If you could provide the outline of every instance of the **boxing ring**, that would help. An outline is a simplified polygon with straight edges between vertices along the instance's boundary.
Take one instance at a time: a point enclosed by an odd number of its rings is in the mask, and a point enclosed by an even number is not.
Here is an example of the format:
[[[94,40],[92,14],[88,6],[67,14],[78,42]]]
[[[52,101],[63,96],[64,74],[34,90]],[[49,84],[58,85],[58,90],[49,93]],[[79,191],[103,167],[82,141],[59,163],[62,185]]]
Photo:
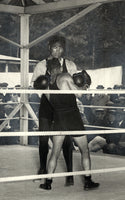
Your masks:
[[[83,175],[88,174],[107,173],[112,172],[125,171],[125,167],[120,167],[116,168],[98,169],[94,169],[87,171],[82,171],[70,172],[60,173],[41,175],[32,175],[26,176],[12,177],[8,177],[0,178],[0,182],[9,182],[20,181],[33,180],[45,178],[54,177],[61,177],[73,175]],[[121,94],[125,94],[125,90],[111,91],[113,90],[91,90],[86,91],[78,90],[80,91],[72,90],[69,91],[63,90],[58,91],[54,90],[23,90],[19,89],[21,90],[9,90],[9,93],[17,93],[26,94],[30,93],[45,94],[60,94],[58,93],[65,94],[80,94],[78,93],[87,94],[97,94],[95,93],[101,94],[99,93],[112,94],[116,93]],[[48,136],[57,135],[75,135],[77,134],[82,135],[83,133],[83,131],[52,131],[46,132],[42,131],[24,132],[19,131],[21,132],[1,132],[0,137],[11,136],[39,136],[50,135]],[[107,134],[121,133],[125,133],[125,129],[117,129],[116,127],[116,130],[110,128],[109,130],[94,130],[86,131],[85,129],[84,134],[90,135],[88,134],[99,134],[99,135],[103,134]],[[1,131],[10,119],[11,119],[12,113],[10,113],[10,114],[6,120],[0,125]],[[20,108],[21,105],[22,107],[22,103],[18,105],[16,105]],[[35,118],[31,120],[35,120],[36,124],[38,125],[38,124]],[[6,90],[2,90],[6,93],[8,91]],[[119,107],[115,107],[115,109],[119,109]],[[16,114],[16,112],[12,112],[15,114]],[[97,106],[95,107],[99,107],[101,106]],[[18,111],[18,109],[15,110]]]
[[[0,131],[2,131],[10,119],[14,119],[14,116],[19,110],[21,113],[20,117],[15,119],[20,119],[21,123],[21,128],[19,132],[1,132],[0,137],[17,136],[21,136],[21,144],[26,145],[27,143],[27,136],[62,135],[70,135],[83,134],[83,131],[71,131],[65,132],[61,131],[47,132],[38,132],[40,131],[27,132],[28,128],[28,114],[30,114],[31,118],[36,124],[38,127],[38,121],[37,117],[31,108],[28,101],[28,94],[36,93],[39,94],[45,93],[46,94],[54,93],[56,94],[60,93],[63,94],[76,94],[80,93],[85,94],[115,94],[113,93],[121,94],[125,94],[125,90],[101,90],[73,91],[63,91],[43,90],[27,90],[28,86],[28,77],[29,55],[29,48],[49,37],[53,34],[56,33],[75,21],[84,16],[91,11],[99,7],[105,1],[101,0],[101,1],[95,0],[97,1],[87,1],[86,0],[84,4],[83,1],[79,1],[78,5],[75,4],[75,0],[71,7],[80,6],[93,3],[87,7],[67,21],[61,24],[44,35],[33,41],[29,43],[29,14],[36,14],[41,11],[37,8],[42,8],[42,6],[36,8],[36,9],[31,8],[22,9],[24,8],[19,8],[14,11],[14,15],[20,13],[21,21],[21,43],[19,44],[8,39],[2,36],[0,36],[1,39],[21,49],[21,90],[5,90],[1,89],[0,93],[15,93],[21,94],[21,101],[16,106],[5,121],[0,125]],[[72,175],[77,176],[88,174],[98,175],[98,179],[102,186],[106,181],[107,187],[103,185],[103,191],[100,189],[98,189],[98,193],[101,191],[105,198],[109,199],[108,198],[105,193],[109,190],[110,184],[118,181],[119,185],[121,180],[121,184],[122,191],[119,189],[117,184],[113,189],[114,190],[118,189],[118,191],[122,196],[116,200],[123,200],[125,194],[123,189],[125,177],[124,172],[125,170],[123,157],[115,158],[115,162],[109,164],[110,167],[103,168],[101,163],[102,159],[102,155],[95,156],[95,153],[92,157],[92,163],[97,162],[98,162],[101,167],[100,169],[96,163],[96,167],[89,171],[85,171],[77,170],[73,172],[57,172],[53,174],[37,175],[35,174],[35,170],[33,175],[27,174],[19,176],[10,176],[8,173],[8,177],[4,176],[0,178],[0,184],[3,190],[4,186],[8,187],[8,184],[11,183],[15,187],[14,183],[17,182],[16,186],[22,184],[26,185],[30,187],[29,181],[27,185],[27,181],[35,180],[39,180],[51,177],[55,178],[56,177],[61,178]],[[102,134],[121,133],[125,134],[125,129],[112,129],[114,128],[106,130],[98,130],[84,131],[84,134]],[[90,193],[87,197],[87,193],[83,195],[85,199],[92,199],[99,200],[104,198],[96,195],[97,191]],[[73,193],[72,199],[80,199],[83,194],[83,189],[76,186],[76,188],[79,193],[75,192],[80,196],[76,198],[76,194]],[[55,10],[68,8],[70,4],[66,4],[66,6],[62,6],[62,4],[57,8],[54,6],[59,4],[55,3],[50,6],[53,6],[50,11]],[[58,183],[56,181],[56,185],[59,192],[64,194],[59,199],[64,199],[65,190],[66,190],[70,193],[70,188],[66,189],[59,189]],[[8,7],[3,6],[0,8],[0,12],[2,9],[7,12],[13,13],[13,8],[7,11]],[[29,197],[24,195],[15,197],[15,199],[24,199],[29,198]],[[45,199],[50,198],[50,193],[44,192],[44,195]],[[103,160],[103,163],[110,159],[112,162],[114,159],[114,155],[111,159],[110,155],[108,159]],[[114,192],[110,191],[110,199],[112,199],[113,193]],[[45,9],[43,5],[43,12],[47,12],[47,6]],[[122,166],[119,165],[118,161],[122,161],[120,162],[124,165]],[[33,195],[32,190],[27,191]],[[30,196],[31,200],[35,198],[34,196]],[[26,192],[24,186],[22,192]],[[40,199],[41,197],[42,190],[40,190]],[[67,199],[72,197],[69,194]],[[21,146],[24,150],[26,146]],[[112,178],[110,174],[115,174]],[[16,194],[19,195],[19,189]],[[1,171],[4,167],[2,164]],[[95,106],[96,108],[99,107],[100,109],[100,106]],[[57,189],[54,198],[57,194]],[[105,176],[107,179],[103,180]],[[39,193],[37,189],[35,191]],[[93,106],[87,106],[90,107],[95,107]],[[25,29],[25,34],[23,33]],[[75,155],[76,159],[78,157]],[[16,161],[14,163],[16,166]],[[111,182],[109,179],[111,177]],[[93,194],[96,196],[94,198]],[[15,155],[13,151],[13,155]],[[120,174],[117,176],[116,174]],[[75,191],[75,187],[73,190]],[[82,190],[82,194],[80,193]],[[114,195],[113,199],[115,199]],[[36,196],[37,199],[37,193]]]
[[[0,185],[1,185],[0,190],[1,195],[3,194],[2,198],[3,200],[4,195],[8,200],[8,194],[7,196],[6,189],[9,193],[9,199],[17,195],[18,200],[26,199],[24,200],[33,199],[41,199],[41,195],[43,200],[50,199],[55,199],[59,194],[60,200],[66,199],[71,198],[74,200],[82,198],[84,200],[89,199],[102,200],[106,198],[110,199],[123,200],[125,194],[124,190],[125,170],[125,161],[123,156],[113,155],[107,155],[103,153],[91,153],[92,166],[92,170],[88,171],[81,171],[80,164],[79,165],[80,157],[80,153],[76,152],[73,152],[73,172],[65,172],[66,170],[63,161],[63,157],[61,153],[58,163],[56,172],[53,174],[35,175],[39,167],[38,148],[32,147],[15,145],[11,146],[0,146],[0,155],[2,163],[0,169],[1,170]],[[43,132],[36,131],[32,132],[1,132],[0,137],[11,136],[25,136],[52,135],[64,135],[83,134],[83,131],[72,131],[64,132],[60,131],[48,132]],[[82,176],[82,175],[86,174],[92,174],[95,178],[101,184],[99,189],[94,191],[85,192],[83,191]],[[75,93],[92,94],[100,93],[111,94],[115,93],[124,94],[125,91],[121,90],[115,91],[104,90],[100,91],[96,90],[89,90],[87,91],[58,91],[58,93]],[[43,180],[48,177],[53,177],[54,179],[53,188],[51,192],[39,189],[40,181],[45,181]],[[35,93],[39,94],[44,93],[57,93],[57,91],[43,90],[27,90],[21,89],[19,90],[4,90],[4,92],[15,93],[23,93],[21,94]],[[125,133],[125,129],[111,129],[107,130],[98,130],[84,131],[84,134],[104,134],[115,133]],[[64,187],[64,177],[68,176],[73,174],[75,182],[74,186]],[[8,120],[14,119],[9,117],[4,123]],[[5,194],[2,193],[4,190]],[[51,149],[48,156],[49,157]]]

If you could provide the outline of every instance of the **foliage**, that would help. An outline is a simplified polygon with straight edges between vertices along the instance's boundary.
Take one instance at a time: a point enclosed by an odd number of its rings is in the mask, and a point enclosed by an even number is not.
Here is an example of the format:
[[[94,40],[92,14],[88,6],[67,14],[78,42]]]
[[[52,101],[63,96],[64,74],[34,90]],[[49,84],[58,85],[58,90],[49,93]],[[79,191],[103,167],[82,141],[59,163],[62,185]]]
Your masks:
[[[104,4],[98,8],[89,13],[84,17],[73,23],[64,29],[59,33],[66,37],[67,41],[67,50],[66,55],[75,61],[79,67],[79,69],[83,69],[105,67],[117,65],[124,65],[125,61],[125,11],[125,2],[117,2]],[[39,37],[77,13],[85,8],[82,8],[75,9],[55,12],[33,15],[30,18],[30,42],[38,37]],[[20,39],[19,28],[19,17],[12,15],[0,13],[0,34],[18,43]],[[36,59],[41,60],[47,56],[48,52],[47,46],[48,40],[46,40],[30,48],[30,59]],[[0,50],[0,54],[4,54],[12,56],[19,56],[19,49],[18,49],[4,41],[0,40],[1,47]]]

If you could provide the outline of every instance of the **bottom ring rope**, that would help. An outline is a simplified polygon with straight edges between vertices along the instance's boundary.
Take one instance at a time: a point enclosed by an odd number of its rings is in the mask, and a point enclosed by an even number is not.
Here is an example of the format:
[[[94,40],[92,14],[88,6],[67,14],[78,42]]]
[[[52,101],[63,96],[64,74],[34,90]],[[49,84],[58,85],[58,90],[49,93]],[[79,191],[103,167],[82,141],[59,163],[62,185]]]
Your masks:
[[[114,172],[125,171],[125,167],[121,167],[117,168],[113,168],[101,169],[92,170],[80,171],[72,172],[56,173],[49,174],[39,175],[32,175],[22,176],[6,177],[0,178],[0,179],[1,184],[3,182],[11,182],[22,181],[35,180],[47,178],[62,177],[68,176],[85,175],[90,174],[105,173]]]

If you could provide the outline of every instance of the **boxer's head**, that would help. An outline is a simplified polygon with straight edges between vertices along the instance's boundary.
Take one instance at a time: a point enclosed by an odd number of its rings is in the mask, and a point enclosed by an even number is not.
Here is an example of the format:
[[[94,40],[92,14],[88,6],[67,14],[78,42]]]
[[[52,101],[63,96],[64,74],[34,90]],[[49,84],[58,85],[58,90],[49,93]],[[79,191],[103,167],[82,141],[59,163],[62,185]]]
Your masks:
[[[61,58],[65,50],[65,45],[66,41],[65,43],[65,38],[61,36],[56,35],[54,36],[50,39],[49,44],[50,55],[54,58]]]

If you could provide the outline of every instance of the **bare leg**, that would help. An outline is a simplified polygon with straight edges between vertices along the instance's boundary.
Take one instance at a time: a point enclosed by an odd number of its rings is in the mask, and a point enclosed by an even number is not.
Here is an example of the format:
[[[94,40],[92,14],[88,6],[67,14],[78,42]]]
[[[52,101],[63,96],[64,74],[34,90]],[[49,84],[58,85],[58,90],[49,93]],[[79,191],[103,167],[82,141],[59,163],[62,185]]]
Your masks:
[[[90,156],[89,152],[88,145],[87,137],[86,136],[82,136],[80,137],[74,137],[74,140],[78,146],[81,153],[81,162],[83,170],[90,170],[91,168],[91,163]],[[88,190],[95,189],[98,187],[99,187],[99,183],[96,183],[91,180],[91,175],[87,174],[88,175],[84,175],[85,181],[84,186],[84,190]]]
[[[63,143],[65,136],[53,136],[53,145],[51,154],[50,158],[48,162],[47,170],[48,174],[53,173],[54,173],[57,165],[57,161],[60,154]],[[44,184],[42,184],[41,183],[40,188],[47,190],[51,190],[52,179],[50,178],[48,179],[46,179]]]
[[[54,173],[57,165],[57,161],[60,154],[63,143],[65,136],[53,136],[53,146],[50,158],[48,162],[47,170],[48,174],[50,173]]]
[[[83,170],[90,170],[91,168],[90,153],[89,155],[88,143],[86,135],[85,136],[77,137],[75,137],[73,138],[77,145],[78,145],[81,155],[81,162]]]

